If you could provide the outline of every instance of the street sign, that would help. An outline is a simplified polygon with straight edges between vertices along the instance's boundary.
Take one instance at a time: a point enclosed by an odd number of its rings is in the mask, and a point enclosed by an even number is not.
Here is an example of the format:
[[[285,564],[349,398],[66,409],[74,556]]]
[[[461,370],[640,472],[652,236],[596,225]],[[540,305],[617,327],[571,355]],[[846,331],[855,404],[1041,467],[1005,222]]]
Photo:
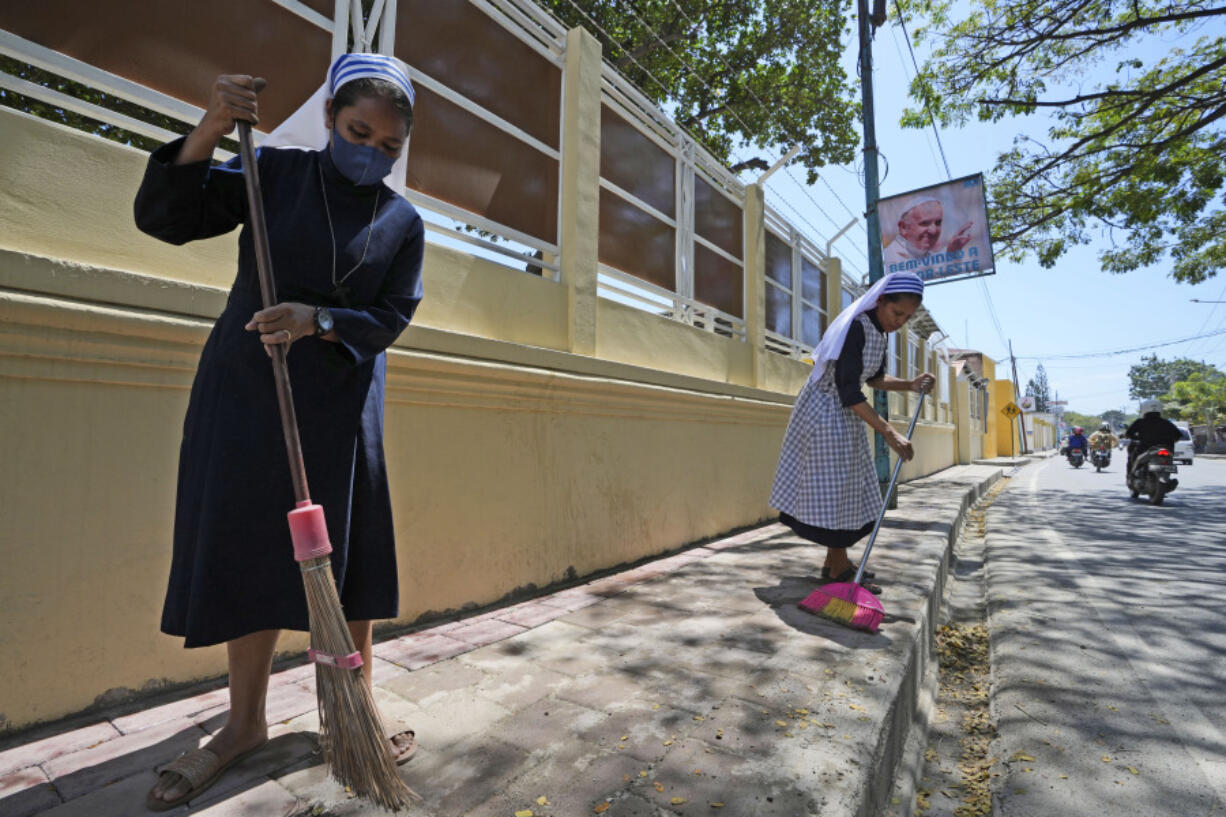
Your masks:
[[[1001,413],[1008,417],[1010,420],[1015,418],[1023,412],[1015,403],[1010,402],[1001,408]]]
[[[1032,395],[1025,395],[1020,398],[1020,408],[1024,411],[1034,411],[1036,404],[1036,398]]]
[[[1046,403],[1050,406],[1064,406],[1068,405],[1068,401],[1059,401],[1051,400]]]

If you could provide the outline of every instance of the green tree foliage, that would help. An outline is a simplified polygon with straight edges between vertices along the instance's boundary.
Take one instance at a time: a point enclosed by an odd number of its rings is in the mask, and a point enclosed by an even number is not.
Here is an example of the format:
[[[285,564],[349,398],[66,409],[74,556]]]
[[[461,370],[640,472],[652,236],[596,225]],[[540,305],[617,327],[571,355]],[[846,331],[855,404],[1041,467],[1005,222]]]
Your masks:
[[[1155,354],[1142,358],[1141,363],[1131,366],[1128,375],[1130,381],[1129,396],[1134,399],[1159,398],[1170,391],[1174,383],[1188,379],[1191,375],[1199,373],[1208,377],[1220,377],[1224,374],[1213,365],[1185,358],[1180,358],[1168,361],[1159,359]]]
[[[1049,411],[1052,398],[1050,387],[1045,369],[1040,363],[1036,370],[1035,376],[1028,381],[1024,394],[1035,398],[1035,411],[1044,412]]]
[[[1173,383],[1169,392],[1161,397],[1168,416],[1213,427],[1226,422],[1226,377],[1219,372],[1216,374],[1198,371],[1191,374],[1186,378]]]
[[[1176,280],[1195,283],[1213,276],[1226,264],[1226,217],[1222,197],[1226,143],[1226,5],[1202,0],[989,0],[981,3],[956,3],[951,0],[910,0],[903,12],[923,18],[916,39],[931,41],[933,51],[911,88],[911,96],[928,109],[906,111],[903,124],[926,128],[929,111],[946,126],[1040,114],[1047,121],[1047,139],[1018,136],[1010,149],[999,155],[988,186],[994,240],[1012,260],[1033,254],[1049,268],[1072,246],[1089,243],[1095,232],[1107,232],[1112,244],[1099,255],[1104,269],[1121,274],[1169,258]]]
[[[1087,436],[1097,430],[1102,421],[1099,416],[1071,411],[1064,412],[1064,421],[1070,428],[1079,426],[1082,427]]]
[[[816,182],[816,169],[831,163],[850,163],[858,144],[856,86],[851,84],[842,65],[847,33],[854,17],[846,0],[578,0],[543,0],[543,4],[569,26],[582,26],[600,40],[605,56],[716,157],[730,164],[735,171],[750,168],[766,170],[770,163],[759,155],[736,163],[732,153],[742,145],[780,152],[801,144],[799,159],[809,170],[809,183]]]
[[[1108,410],[1101,413],[1101,420],[1111,424],[1115,429],[1127,425],[1128,417],[1123,411],[1117,410]]]

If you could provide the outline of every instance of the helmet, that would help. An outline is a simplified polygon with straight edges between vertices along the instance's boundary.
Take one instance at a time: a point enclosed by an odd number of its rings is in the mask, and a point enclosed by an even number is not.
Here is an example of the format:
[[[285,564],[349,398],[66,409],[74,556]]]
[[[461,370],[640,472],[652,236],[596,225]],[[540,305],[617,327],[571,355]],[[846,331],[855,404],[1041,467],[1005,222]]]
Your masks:
[[[1106,422],[1102,422],[1099,430],[1105,432],[1110,432],[1111,428],[1110,424]]]
[[[1140,411],[1143,415],[1155,412],[1161,413],[1163,407],[1161,402],[1156,399],[1151,398],[1142,401],[1140,405]]]
[[[1075,426],[1073,430],[1074,434],[1082,434],[1083,432],[1083,428],[1079,426]]]

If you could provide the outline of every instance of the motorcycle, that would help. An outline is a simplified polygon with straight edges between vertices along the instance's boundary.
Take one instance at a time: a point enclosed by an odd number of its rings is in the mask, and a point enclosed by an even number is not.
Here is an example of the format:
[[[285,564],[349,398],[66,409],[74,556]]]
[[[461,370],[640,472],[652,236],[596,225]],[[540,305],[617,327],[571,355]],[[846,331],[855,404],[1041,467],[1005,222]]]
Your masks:
[[[1100,472],[1110,465],[1111,457],[1111,451],[1109,446],[1099,446],[1091,453],[1091,463],[1096,467],[1096,472]]]
[[[1127,482],[1132,498],[1136,499],[1143,494],[1148,496],[1149,505],[1161,505],[1166,495],[1177,488],[1178,480],[1172,477],[1178,470],[1173,461],[1173,456],[1170,450],[1161,446],[1154,446],[1137,456],[1128,475]]]
[[[1068,453],[1068,462],[1075,468],[1080,468],[1084,462],[1085,456],[1084,451],[1080,448],[1071,448]]]

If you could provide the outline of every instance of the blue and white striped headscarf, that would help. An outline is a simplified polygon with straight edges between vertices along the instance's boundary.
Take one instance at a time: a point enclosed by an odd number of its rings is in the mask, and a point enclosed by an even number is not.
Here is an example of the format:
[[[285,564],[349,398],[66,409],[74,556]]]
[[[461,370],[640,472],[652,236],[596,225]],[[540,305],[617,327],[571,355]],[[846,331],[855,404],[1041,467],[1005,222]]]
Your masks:
[[[387,81],[399,87],[407,96],[412,106],[415,102],[415,91],[409,76],[408,67],[396,57],[381,54],[359,53],[348,53],[340,55],[333,63],[329,71],[330,92],[333,96],[340,87],[351,81],[364,78],[374,78]]]
[[[347,53],[339,56],[333,63],[323,84],[313,95],[260,143],[260,147],[290,147],[315,151],[324,149],[328,144],[329,132],[325,122],[325,103],[334,97],[338,89],[349,82],[364,78],[375,78],[389,82],[401,89],[407,96],[411,105],[415,103],[415,92],[408,67],[400,60],[393,56],[365,53]],[[403,150],[384,182],[397,193],[404,194],[409,145],[407,139]]]
[[[853,320],[859,315],[876,308],[878,300],[882,295],[898,293],[916,294],[922,298],[924,287],[922,279],[913,272],[897,272],[883,277],[847,308],[840,312],[830,324],[813,353],[814,368],[810,378],[819,378],[823,375],[827,362],[838,359]]]

